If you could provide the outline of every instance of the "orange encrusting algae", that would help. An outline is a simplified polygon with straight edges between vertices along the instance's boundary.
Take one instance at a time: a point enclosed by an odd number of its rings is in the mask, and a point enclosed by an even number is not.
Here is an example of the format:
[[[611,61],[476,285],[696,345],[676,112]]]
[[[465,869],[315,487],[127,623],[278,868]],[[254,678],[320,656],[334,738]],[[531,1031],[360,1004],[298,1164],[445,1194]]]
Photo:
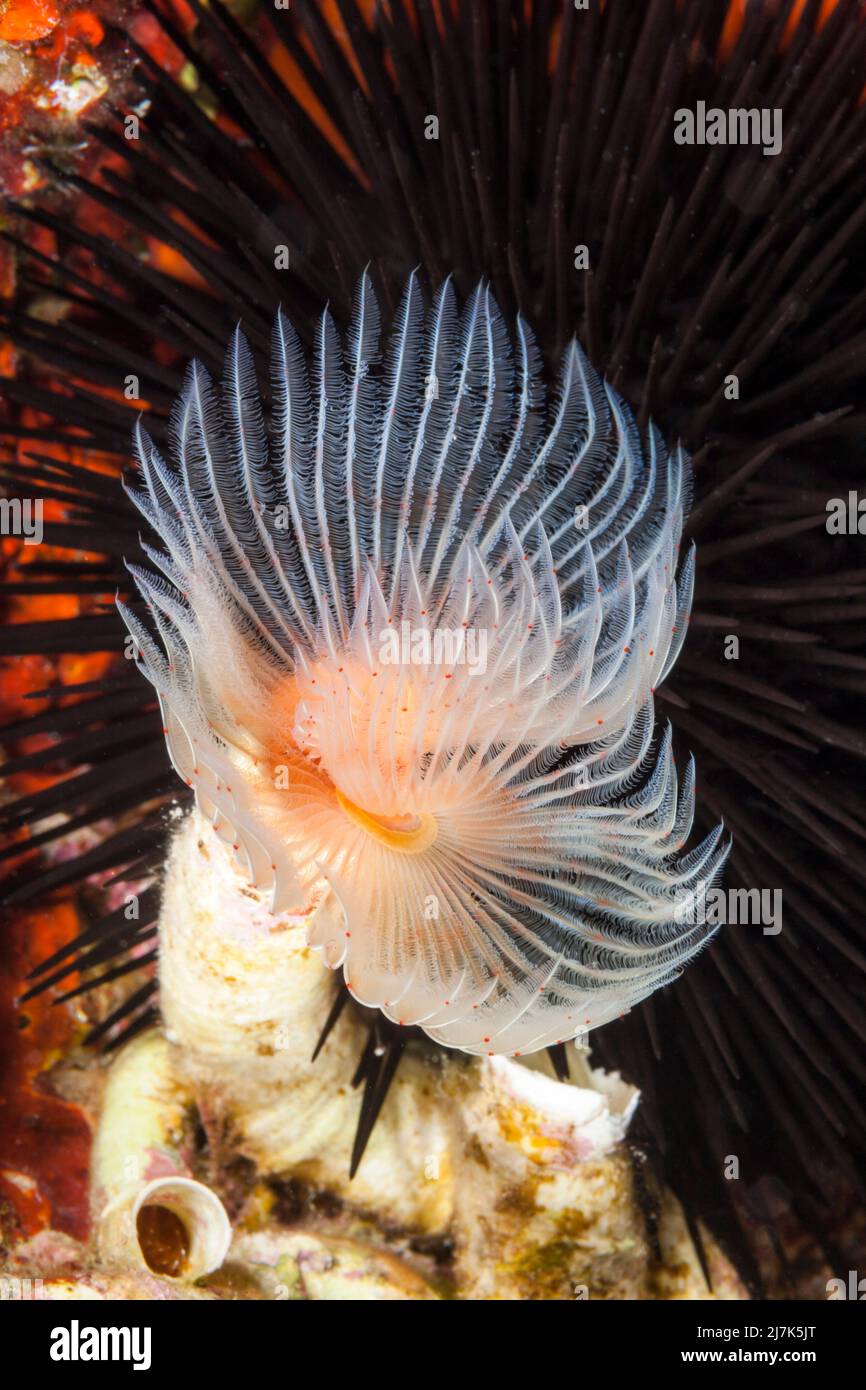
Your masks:
[[[68,143],[70,133],[82,117],[92,115],[121,74],[119,55],[99,51],[105,37],[105,24],[97,10],[64,0],[0,0],[0,38],[4,60],[0,93],[0,191],[19,196],[45,184],[48,176],[38,163],[38,147]],[[106,0],[99,8],[106,18],[116,9],[116,0]]]
[[[5,1039],[0,1054],[0,1237],[24,1239],[48,1227],[85,1240],[89,1224],[87,1200],[91,1130],[83,1110],[51,1093],[45,1078],[47,1069],[63,1057],[81,1029],[80,1023],[70,1011],[52,1008],[49,995],[30,1000],[24,1017],[15,1002],[23,979],[38,961],[67,942],[78,929],[78,914],[70,902],[61,902],[35,912],[20,913],[0,936],[0,1035]]]
[[[82,1109],[51,1094],[44,1078],[47,1069],[63,1056],[81,1031],[82,1021],[73,1010],[53,1008],[50,993],[31,1000],[23,1013],[15,1003],[30,969],[64,945],[81,929],[76,907],[68,898],[37,910],[13,913],[0,937],[0,1059],[0,1234],[23,1239],[49,1227],[85,1239],[88,1226],[87,1192],[91,1130]],[[54,655],[27,654],[0,662],[0,720],[4,723],[40,709],[41,702],[27,698],[35,691],[58,685],[73,685],[102,676],[114,659],[111,653],[73,653]],[[9,599],[3,621],[14,624],[73,616],[92,607],[100,596],[23,596]],[[0,545],[0,568],[8,580],[23,580],[36,547],[26,547],[21,539],[5,538]],[[8,779],[9,789],[26,795],[48,786],[66,774],[33,771]],[[67,511],[61,503],[45,500],[43,520],[63,519]],[[33,751],[48,738],[42,735],[16,743],[14,752]],[[51,547],[38,547],[42,560],[51,557]],[[26,836],[21,835],[21,854],[27,853]],[[75,986],[77,976],[71,976],[65,987]],[[42,445],[45,452],[68,452]],[[57,558],[68,559],[68,551],[57,552]]]
[[[12,43],[28,42],[44,38],[55,28],[61,17],[61,7],[53,0],[0,0],[0,40]]]

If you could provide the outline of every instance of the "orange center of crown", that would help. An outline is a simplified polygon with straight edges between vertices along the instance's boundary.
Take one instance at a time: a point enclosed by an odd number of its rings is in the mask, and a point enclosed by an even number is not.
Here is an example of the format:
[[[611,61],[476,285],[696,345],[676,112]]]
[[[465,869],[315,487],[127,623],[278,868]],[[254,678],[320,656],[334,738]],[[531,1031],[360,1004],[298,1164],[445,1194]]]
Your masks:
[[[428,848],[436,839],[438,827],[435,818],[429,813],[396,817],[383,817],[374,815],[361,808],[337,791],[337,800],[346,815],[381,843],[389,848],[408,853],[418,853]]]

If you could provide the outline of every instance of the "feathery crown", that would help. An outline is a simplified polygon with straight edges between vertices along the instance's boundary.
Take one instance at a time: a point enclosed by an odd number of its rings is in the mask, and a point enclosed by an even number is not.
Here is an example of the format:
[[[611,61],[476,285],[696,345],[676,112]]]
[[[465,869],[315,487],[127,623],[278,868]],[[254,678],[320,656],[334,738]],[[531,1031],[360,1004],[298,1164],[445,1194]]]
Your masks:
[[[142,486],[130,494],[166,548],[147,552],[161,574],[132,570],[162,644],[121,604],[146,676],[158,690],[172,762],[256,886],[270,892],[273,911],[298,909],[330,886],[344,911],[314,916],[310,938],[361,1001],[466,1052],[527,1053],[615,1018],[677,973],[710,934],[696,909],[725,862],[720,827],[688,854],[679,853],[692,825],[694,778],[691,762],[679,789],[667,730],[654,757],[652,691],[671,668],[683,640],[692,591],[693,555],[674,574],[688,486],[688,461],[650,426],[645,450],[629,407],[595,373],[575,341],[566,350],[555,400],[546,406],[539,355],[527,324],[518,317],[513,343],[488,288],[480,285],[461,312],[447,281],[427,314],[415,276],[408,282],[384,361],[379,361],[380,317],[370,279],[363,277],[344,347],[326,310],[309,360],[282,312],[273,329],[270,429],[264,424],[251,352],[238,328],[229,349],[220,393],[195,361],[171,419],[171,466],[139,426],[135,442]]]

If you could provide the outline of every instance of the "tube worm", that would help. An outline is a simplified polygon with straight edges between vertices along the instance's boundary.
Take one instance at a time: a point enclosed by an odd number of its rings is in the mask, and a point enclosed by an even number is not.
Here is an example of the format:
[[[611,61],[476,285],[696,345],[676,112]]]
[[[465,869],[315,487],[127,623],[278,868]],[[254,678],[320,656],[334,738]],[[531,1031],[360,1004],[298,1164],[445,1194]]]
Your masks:
[[[288,320],[278,314],[272,345],[273,422],[268,440],[250,348],[239,330],[229,346],[221,392],[194,361],[171,419],[169,463],[140,426],[135,433],[141,484],[129,493],[165,548],[144,547],[156,570],[130,567],[154,629],[121,603],[143,672],[158,691],[170,757],[198,803],[275,913],[300,911],[329,887],[342,908],[311,919],[307,938],[360,1002],[463,1053],[512,1055],[542,1049],[614,1019],[676,975],[711,936],[699,907],[727,857],[720,826],[689,853],[681,854],[693,821],[694,769],[678,780],[668,731],[653,755],[653,691],[677,659],[691,602],[693,555],[675,572],[690,483],[687,459],[650,427],[645,448],[629,406],[595,373],[574,340],[564,354],[556,398],[546,406],[537,348],[522,318],[511,340],[488,287],[481,285],[460,312],[446,280],[428,317],[414,275],[407,286],[381,373],[379,313],[369,276],[363,276],[345,345],[326,311],[309,362]]]
[[[231,1242],[231,1225],[219,1196],[192,1177],[183,1152],[191,1099],[175,1072],[170,1046],[156,1031],[130,1043],[111,1068],[94,1145],[91,1174],[93,1214],[99,1253],[106,1267],[150,1271],[163,1277],[191,1282],[220,1267]]]
[[[334,981],[306,937],[318,914],[340,910],[327,894],[299,915],[271,914],[267,894],[250,886],[229,849],[203,816],[194,811],[177,830],[168,862],[162,909],[160,978],[167,1034],[132,1043],[114,1065],[107,1101],[114,1117],[113,1096],[123,1092],[124,1106],[138,1110],[143,1094],[158,1120],[137,1142],[167,1152],[178,1165],[182,1116],[192,1100],[206,1118],[218,1153],[220,1133],[264,1175],[299,1177],[336,1195],[383,1240],[396,1229],[451,1238],[458,1297],[491,1298],[574,1297],[578,1284],[600,1298],[648,1288],[652,1262],[622,1141],[637,1102],[635,1089],[583,1066],[582,1085],[558,1082],[543,1072],[541,1062],[442,1054],[432,1064],[419,1043],[409,1047],[355,1179],[348,1180],[349,1149],[360,1099],[350,1086],[364,1019],[345,1010],[315,1063],[311,1060]],[[358,1250],[318,1251],[319,1272],[359,1260],[372,1281],[391,1278]],[[277,1259],[295,1260],[321,1232],[294,1231]],[[302,1297],[322,1297],[313,1267],[307,1282],[295,1269]],[[684,1280],[690,1298],[708,1295],[698,1275]],[[275,1234],[269,1229],[260,1234],[266,1246]]]

